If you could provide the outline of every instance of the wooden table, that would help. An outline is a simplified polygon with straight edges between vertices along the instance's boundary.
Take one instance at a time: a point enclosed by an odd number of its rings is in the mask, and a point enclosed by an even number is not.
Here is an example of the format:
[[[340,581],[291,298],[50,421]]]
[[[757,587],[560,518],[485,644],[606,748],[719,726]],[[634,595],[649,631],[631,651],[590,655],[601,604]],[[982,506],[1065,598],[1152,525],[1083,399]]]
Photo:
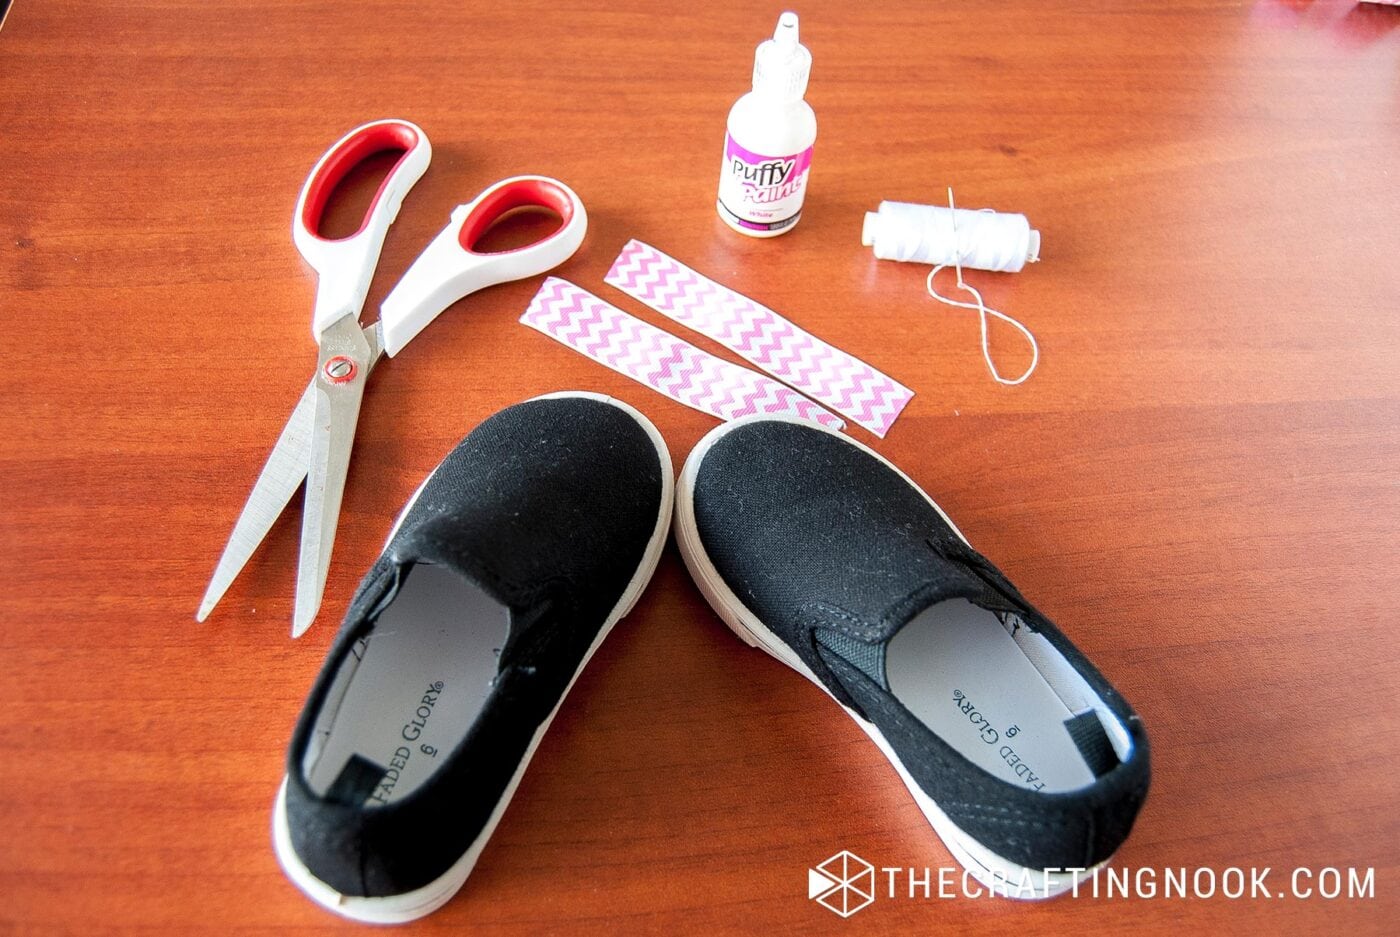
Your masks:
[[[465,891],[420,929],[505,933],[1273,932],[1392,933],[1400,900],[1400,658],[1394,633],[1400,524],[1400,11],[1333,2],[871,4],[803,3],[801,27],[815,59],[810,98],[821,123],[805,219],[790,236],[759,242],[730,233],[712,208],[724,118],[778,9],[738,3],[542,5],[445,2],[93,3],[20,0],[0,38],[0,300],[9,346],[0,379],[0,660],[0,931],[39,934],[148,930],[174,934],[354,932],[298,895],[276,868],[267,828],[289,731],[353,587],[380,547],[390,519],[426,471],[474,424],[506,404],[559,388],[602,390],[641,408],[663,429],[677,463],[714,423],[516,324],[538,281],[503,286],[465,301],[374,377],[365,402],[322,619],[302,641],[288,640],[298,515],[285,517],[208,623],[192,614],[235,514],[315,359],[308,324],[313,286],[289,240],[290,209],[307,170],[332,139],[365,119],[403,115],[430,133],[435,160],[390,233],[370,298],[373,308],[458,202],[503,175],[534,170],[568,180],[589,206],[589,239],[561,274],[653,323],[665,320],[601,283],[620,246],[637,236],[773,307],[918,391],[884,442],[853,429],[932,491],[974,541],[1086,650],[1144,715],[1154,744],[1154,788],[1119,868],[1269,867],[1280,890],[1294,867],[1374,868],[1374,899],[1330,900],[881,900],[844,923],[805,897],[805,869],[844,848],[886,866],[953,866],[891,768],[840,711],[797,675],[737,642],[705,605],[670,547],[646,596],[581,677]],[[968,274],[990,304],[1024,319],[1042,342],[1041,369],[1022,387],[996,386],[980,359],[977,317],[923,295],[924,267],[876,261],[859,243],[861,216],[884,198],[939,202],[949,184],[965,205],[1025,212],[1044,233],[1043,262],[1018,275]],[[993,346],[1007,371],[1025,363],[1017,336],[997,326]]]

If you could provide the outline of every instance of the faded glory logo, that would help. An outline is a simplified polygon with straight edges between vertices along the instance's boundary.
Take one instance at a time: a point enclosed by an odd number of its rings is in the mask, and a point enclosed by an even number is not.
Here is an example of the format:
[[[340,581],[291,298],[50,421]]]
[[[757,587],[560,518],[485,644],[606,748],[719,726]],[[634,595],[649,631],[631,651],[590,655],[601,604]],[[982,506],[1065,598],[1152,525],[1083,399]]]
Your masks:
[[[843,850],[808,871],[808,897],[843,918],[848,918],[873,902],[875,894],[875,867],[849,851]]]

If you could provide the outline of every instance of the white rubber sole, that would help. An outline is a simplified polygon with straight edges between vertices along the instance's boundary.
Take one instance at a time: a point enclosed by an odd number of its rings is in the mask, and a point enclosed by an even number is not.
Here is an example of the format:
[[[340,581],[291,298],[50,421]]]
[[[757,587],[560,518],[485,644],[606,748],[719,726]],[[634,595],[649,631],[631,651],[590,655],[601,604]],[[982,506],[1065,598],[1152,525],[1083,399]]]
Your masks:
[[[750,416],[717,427],[698,442],[686,460],[678,484],[674,530],[682,559],[704,597],[723,621],[744,643],[762,650],[801,674],[831,696],[830,691],[792,650],[755,616],[725,583],[703,548],[696,525],[693,500],[695,479],[706,454],[724,436],[745,424],[765,420],[782,420],[830,434],[878,459],[914,487],[963,541],[968,542],[944,511],[900,469],[866,446],[841,433],[808,421],[788,417]],[[978,881],[997,894],[1028,899],[1047,899],[1070,890],[1076,883],[1094,875],[1107,861],[1083,872],[1044,871],[1020,866],[993,852],[955,824],[911,776],[878,727],[837,701],[887,758],[933,828],[955,858]]]
[[[322,907],[356,921],[379,924],[410,923],[440,908],[461,889],[507,808],[537,748],[571,688],[614,626],[632,610],[650,581],[662,555],[672,517],[674,497],[673,467],[666,444],[655,426],[635,408],[613,398],[590,392],[559,392],[531,399],[551,399],[571,397],[594,399],[616,406],[635,418],[651,439],[660,461],[663,489],[657,522],[636,573],[598,633],[549,716],[539,726],[503,794],[492,811],[480,835],[448,870],[430,883],[412,891],[393,896],[369,897],[344,895],[317,879],[294,852],[286,814],[286,777],[279,788],[273,812],[273,843],[277,859],[287,877],[304,893]],[[389,540],[426,484],[426,478],[395,521]]]

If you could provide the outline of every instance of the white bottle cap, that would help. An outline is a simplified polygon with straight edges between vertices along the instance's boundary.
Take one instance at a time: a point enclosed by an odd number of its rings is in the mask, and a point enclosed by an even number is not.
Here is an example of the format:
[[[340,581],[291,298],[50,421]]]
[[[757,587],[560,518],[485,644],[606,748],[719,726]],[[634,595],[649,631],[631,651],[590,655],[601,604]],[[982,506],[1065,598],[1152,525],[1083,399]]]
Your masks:
[[[798,14],[788,11],[781,14],[772,39],[763,42],[756,48],[753,78],[753,91],[776,94],[787,102],[801,100],[807,88],[811,65],[810,51],[799,42]]]

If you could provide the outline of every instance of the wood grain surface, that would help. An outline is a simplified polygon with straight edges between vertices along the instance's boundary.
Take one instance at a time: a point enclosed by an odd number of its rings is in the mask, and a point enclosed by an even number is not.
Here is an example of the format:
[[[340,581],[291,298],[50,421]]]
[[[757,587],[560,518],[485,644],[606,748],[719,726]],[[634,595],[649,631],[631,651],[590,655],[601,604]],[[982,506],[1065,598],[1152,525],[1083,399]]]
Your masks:
[[[307,637],[289,641],[298,514],[289,511],[207,624],[192,616],[233,519],[315,360],[308,324],[314,284],[290,242],[290,212],[307,171],[334,138],[366,119],[401,115],[426,128],[435,158],[389,235],[369,301],[372,310],[458,203],[506,174],[552,173],[582,194],[592,222],[584,249],[559,273],[650,322],[666,321],[601,282],[628,237],[644,239],[884,370],[918,393],[885,441],[851,430],[909,472],[1118,685],[1144,716],[1155,750],[1151,798],[1115,864],[1124,868],[1269,867],[1280,891],[1295,867],[1375,869],[1370,899],[880,900],[844,922],[805,897],[806,868],[845,848],[884,866],[954,867],[891,768],[845,715],[808,682],[733,638],[702,601],[670,546],[647,594],[582,675],[462,894],[414,930],[485,933],[1393,933],[1400,904],[1400,657],[1392,629],[1400,599],[1400,10],[1321,0],[801,4],[819,132],[805,219],[789,236],[756,242],[725,229],[712,207],[725,116],[780,8],[741,3],[101,2],[19,0],[0,38],[0,301],[7,342],[0,397],[0,931],[18,933],[317,934],[357,930],[308,902],[281,876],[269,845],[269,814],[290,729],[353,589],[418,480],[475,424],[504,405],[559,388],[604,391],[641,408],[661,427],[677,463],[715,423],[517,324],[537,280],[468,297],[374,375],[362,414],[324,608]],[[977,317],[923,295],[924,267],[876,261],[859,243],[861,216],[885,198],[938,203],[951,184],[963,205],[1023,212],[1044,232],[1043,262],[1018,275],[968,274],[990,304],[1019,316],[1040,338],[1044,360],[1025,386],[996,386],[979,357]],[[1017,372],[1025,349],[1000,326],[992,341],[1005,370]]]

